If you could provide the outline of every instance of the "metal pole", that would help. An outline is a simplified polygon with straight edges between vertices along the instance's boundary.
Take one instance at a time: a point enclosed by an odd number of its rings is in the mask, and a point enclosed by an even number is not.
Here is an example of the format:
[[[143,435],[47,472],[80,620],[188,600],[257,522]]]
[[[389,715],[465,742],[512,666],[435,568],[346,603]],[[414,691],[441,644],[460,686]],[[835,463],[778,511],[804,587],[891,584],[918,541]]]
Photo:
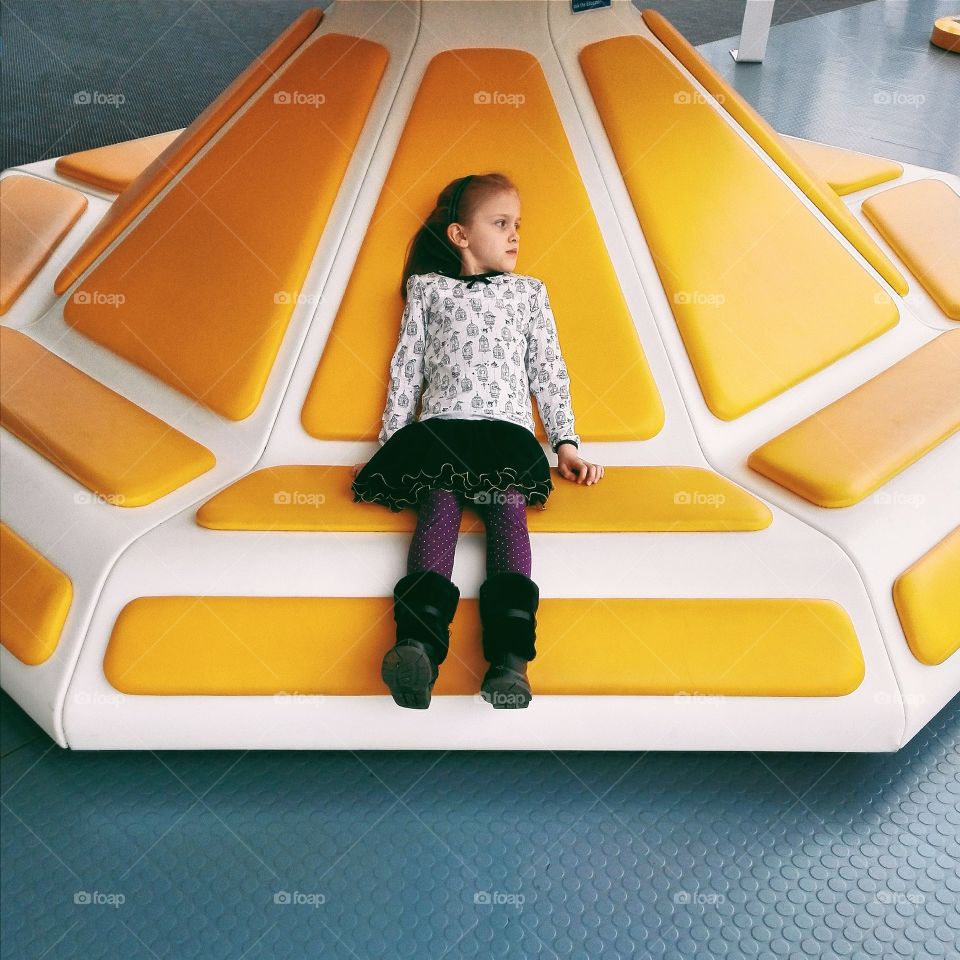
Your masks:
[[[736,62],[762,62],[764,55],[773,12],[774,0],[747,0],[742,27],[739,48],[729,51]]]

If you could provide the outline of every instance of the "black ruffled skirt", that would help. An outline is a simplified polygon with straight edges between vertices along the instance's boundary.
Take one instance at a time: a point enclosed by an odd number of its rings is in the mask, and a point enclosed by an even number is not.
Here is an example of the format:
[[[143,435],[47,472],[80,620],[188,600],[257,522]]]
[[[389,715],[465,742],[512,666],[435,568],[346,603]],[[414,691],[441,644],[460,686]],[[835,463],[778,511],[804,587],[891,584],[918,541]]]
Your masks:
[[[352,484],[354,502],[379,502],[394,512],[417,505],[421,496],[429,488],[445,489],[461,495],[461,502],[487,503],[491,492],[514,487],[523,495],[527,504],[545,509],[545,503],[553,489],[549,465],[540,443],[530,429],[504,420],[430,417],[409,424],[394,433],[360,470]]]

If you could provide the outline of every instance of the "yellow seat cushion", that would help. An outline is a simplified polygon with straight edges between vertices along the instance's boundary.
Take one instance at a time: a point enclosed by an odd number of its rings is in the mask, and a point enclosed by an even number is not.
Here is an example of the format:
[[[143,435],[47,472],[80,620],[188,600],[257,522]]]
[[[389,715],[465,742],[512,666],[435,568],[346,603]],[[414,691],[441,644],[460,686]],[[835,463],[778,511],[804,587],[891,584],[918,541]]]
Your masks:
[[[861,209],[946,315],[953,320],[960,320],[960,196],[948,185],[940,180],[924,179],[893,187],[873,195],[862,203]]]
[[[182,129],[169,132],[64,155],[56,160],[55,169],[59,175],[87,183],[105,190],[120,193],[138,176],[172,143],[181,135]]]
[[[12,174],[0,180],[0,315],[5,314],[21,295],[89,205],[87,198],[76,190],[38,177]]]
[[[217,461],[208,449],[39,345],[21,332],[0,327],[0,424],[39,454],[112,505],[127,507],[141,506],[153,502],[211,469]]]
[[[71,603],[73,590],[70,578],[4,523],[0,522],[0,643],[25,664],[37,665],[47,660],[57,647]]]
[[[942,663],[960,648],[960,529],[958,527],[898,577],[893,586],[893,598],[909,647],[918,661],[928,665],[936,665]]]
[[[523,237],[515,273],[535,275],[547,284],[570,380],[570,392],[578,433],[588,440],[639,440],[658,434],[664,422],[663,407],[560,118],[539,62],[527,52],[507,49],[452,49],[433,58],[426,68],[302,411],[302,425],[311,436],[323,439],[374,440],[378,434],[385,402],[391,354],[396,344],[403,304],[400,290],[404,251],[433,208],[444,184],[471,171],[504,170],[518,186],[523,208]],[[498,103],[491,92],[502,88],[505,76],[510,78],[510,98]],[[546,439],[536,403],[532,403],[535,433]],[[424,156],[431,158],[425,174]]]
[[[745,414],[896,325],[899,315],[894,302],[752,149],[702,97],[664,53],[644,37],[626,36],[587,45],[580,53],[580,61],[707,405],[717,417],[727,421]]]
[[[651,31],[673,56],[689,71],[748,134],[890,285],[901,296],[908,292],[908,285],[903,276],[814,168],[808,166],[799,152],[792,150],[766,121],[697,51],[658,11],[644,10],[643,20]]]
[[[845,696],[857,688],[864,677],[864,664],[857,636],[845,610],[831,600],[794,598],[691,599],[541,598],[537,616],[537,656],[528,667],[534,694],[611,695]],[[390,695],[378,672],[383,655],[396,640],[391,597],[286,597],[158,596],[136,598],[122,609],[112,631],[103,665],[108,682],[123,693],[149,695]],[[451,648],[433,692],[470,696],[478,691],[486,666],[481,649],[477,600],[461,599],[451,629]]]
[[[830,145],[821,144],[780,134],[780,139],[791,151],[799,156],[807,168],[812,170],[839,195],[845,195],[900,177],[903,172],[903,166],[897,162]]]
[[[528,524],[531,532],[644,531],[732,531],[764,529],[773,519],[768,507],[749,493],[707,469],[682,466],[646,467],[609,466],[601,483],[589,487],[564,480],[555,469],[551,471],[554,488],[545,509],[527,508]],[[417,520],[414,509],[394,513],[382,505],[354,502],[351,487],[352,471],[350,466],[289,465],[269,467],[248,474],[203,504],[197,512],[197,524],[211,529],[234,530],[349,531],[413,531]],[[459,531],[474,532],[484,529],[476,510],[464,509]]]
[[[125,229],[162,191],[256,92],[306,40],[322,20],[323,14],[318,7],[305,11],[224,90],[119,196],[57,278],[55,288],[57,295],[64,293]]]
[[[849,393],[762,445],[748,457],[749,467],[819,506],[837,508],[856,504],[960,429],[960,330],[944,333]]]
[[[382,45],[339,34],[319,35],[277,73],[262,95],[182,177],[136,227],[78,286],[65,304],[64,319],[76,329],[223,416],[239,421],[253,413],[259,403],[309,268],[385,69],[388,54]],[[122,293],[123,301],[104,305],[92,299],[97,290]]]

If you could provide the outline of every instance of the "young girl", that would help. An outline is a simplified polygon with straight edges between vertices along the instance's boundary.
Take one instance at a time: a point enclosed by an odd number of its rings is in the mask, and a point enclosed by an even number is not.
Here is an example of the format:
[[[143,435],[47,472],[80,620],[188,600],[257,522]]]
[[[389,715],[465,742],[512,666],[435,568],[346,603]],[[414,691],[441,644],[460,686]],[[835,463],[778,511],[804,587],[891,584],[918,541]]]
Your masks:
[[[534,431],[529,393],[536,393],[540,415],[562,478],[589,486],[603,477],[603,467],[581,459],[569,392],[569,382],[545,285],[537,278],[512,272],[519,250],[520,202],[518,190],[506,176],[494,173],[456,179],[441,192],[436,207],[413,241],[400,290],[406,299],[376,454],[354,468],[353,501],[379,502],[395,512],[415,505],[419,518],[408,553],[407,573],[393,588],[397,643],[384,657],[380,673],[398,706],[428,708],[440,665],[448,654],[449,628],[460,594],[451,578],[463,507],[468,503],[482,516],[487,534],[487,577],[478,591],[484,655],[490,666],[481,684],[481,696],[496,708],[524,708],[532,697],[525,667],[535,656],[535,630],[540,588],[532,579],[526,505],[544,506],[553,488],[548,461]]]

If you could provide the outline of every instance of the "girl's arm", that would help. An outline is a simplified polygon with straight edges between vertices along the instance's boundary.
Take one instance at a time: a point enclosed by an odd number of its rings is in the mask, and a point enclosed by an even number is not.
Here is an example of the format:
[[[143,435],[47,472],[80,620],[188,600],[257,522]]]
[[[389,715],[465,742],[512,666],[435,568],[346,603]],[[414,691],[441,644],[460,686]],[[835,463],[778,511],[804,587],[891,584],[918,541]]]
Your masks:
[[[551,448],[556,452],[560,440],[574,440],[578,449],[581,437],[574,432],[574,417],[569,390],[569,375],[561,352],[555,320],[544,283],[535,279],[531,300],[531,318],[527,340],[526,367],[531,389],[536,396],[540,414]]]
[[[425,334],[423,286],[419,276],[413,273],[408,279],[406,285],[406,305],[402,316],[398,341],[390,365],[390,382],[378,440],[381,448],[396,431],[415,420],[417,405],[422,390],[424,373]]]

